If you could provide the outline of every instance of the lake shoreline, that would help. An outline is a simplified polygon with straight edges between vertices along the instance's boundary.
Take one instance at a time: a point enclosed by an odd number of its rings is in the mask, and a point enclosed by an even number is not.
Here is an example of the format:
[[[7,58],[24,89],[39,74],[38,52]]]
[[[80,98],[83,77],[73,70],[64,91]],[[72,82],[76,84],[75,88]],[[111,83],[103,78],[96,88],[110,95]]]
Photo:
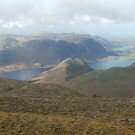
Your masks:
[[[56,65],[47,65],[42,67],[34,66],[18,65],[9,65],[7,66],[0,66],[0,72],[8,72],[20,70],[28,69],[41,68],[52,68]]]
[[[10,66],[10,65],[4,68],[4,66],[2,67],[0,67],[1,71],[0,69],[0,77],[5,78],[21,80],[28,80],[35,76],[36,76],[44,72],[45,71],[49,70],[57,65],[38,66],[24,66],[20,65],[22,66],[17,65],[13,66],[14,65]],[[95,71],[106,70],[113,67],[128,67],[132,65],[135,61],[135,60],[119,59],[113,59],[111,56],[110,58],[102,60],[91,61],[87,62],[91,68]]]
[[[42,67],[36,68],[38,67],[34,68],[36,67],[32,68],[28,68],[16,70],[7,72],[0,72],[0,76],[1,78],[5,78],[19,80],[29,80],[33,77],[39,74],[49,70],[54,67],[49,67],[51,66],[47,67]]]

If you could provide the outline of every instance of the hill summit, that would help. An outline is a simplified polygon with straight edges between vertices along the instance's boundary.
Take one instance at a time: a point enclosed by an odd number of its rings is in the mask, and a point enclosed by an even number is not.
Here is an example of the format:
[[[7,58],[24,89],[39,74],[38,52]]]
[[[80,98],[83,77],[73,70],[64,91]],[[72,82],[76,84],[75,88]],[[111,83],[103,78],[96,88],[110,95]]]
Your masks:
[[[56,66],[50,70],[43,73],[33,78],[32,80],[37,82],[38,83],[49,83],[47,82],[55,83],[59,83],[60,81],[60,83],[64,82],[63,83],[78,76],[88,72],[93,71],[93,69],[89,67],[89,66],[84,60],[77,58],[67,58],[67,59],[60,63]]]

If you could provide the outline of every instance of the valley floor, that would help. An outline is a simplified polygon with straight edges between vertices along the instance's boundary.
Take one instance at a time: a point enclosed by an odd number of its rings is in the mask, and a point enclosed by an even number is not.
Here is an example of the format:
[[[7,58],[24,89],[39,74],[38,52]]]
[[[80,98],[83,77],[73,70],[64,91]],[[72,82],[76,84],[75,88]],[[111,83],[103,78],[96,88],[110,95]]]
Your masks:
[[[135,99],[131,98],[107,98],[95,97],[87,99],[88,98],[68,98],[52,101],[46,100],[42,98],[18,97],[4,96],[0,96],[0,135],[45,135],[95,135],[135,135]]]

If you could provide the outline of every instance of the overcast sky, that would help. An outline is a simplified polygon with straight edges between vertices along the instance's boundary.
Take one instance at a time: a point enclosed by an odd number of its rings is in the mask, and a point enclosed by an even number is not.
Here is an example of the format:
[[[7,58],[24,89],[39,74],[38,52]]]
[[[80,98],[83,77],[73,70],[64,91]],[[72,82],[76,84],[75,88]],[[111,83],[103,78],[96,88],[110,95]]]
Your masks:
[[[36,33],[45,31],[48,32],[53,32],[60,33],[67,32],[82,33],[86,33],[94,35],[114,35],[119,36],[123,35],[130,36],[130,35],[135,36],[135,0],[0,0],[0,34],[6,33],[23,34]]]

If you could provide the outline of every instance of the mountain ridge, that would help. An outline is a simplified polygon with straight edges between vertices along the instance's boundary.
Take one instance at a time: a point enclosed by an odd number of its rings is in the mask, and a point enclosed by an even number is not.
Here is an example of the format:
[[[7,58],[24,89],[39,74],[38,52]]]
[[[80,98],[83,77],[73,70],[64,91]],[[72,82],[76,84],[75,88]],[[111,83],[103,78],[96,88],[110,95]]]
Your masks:
[[[89,67],[89,66],[84,60],[76,58],[67,58],[67,59],[63,61],[50,70],[49,71],[45,71],[45,72],[37,76],[32,79],[34,81],[38,81],[35,83],[42,83],[46,82],[45,83],[49,82],[53,83],[54,81],[54,83],[65,82],[76,77],[80,75],[88,72],[93,71],[93,69]]]

